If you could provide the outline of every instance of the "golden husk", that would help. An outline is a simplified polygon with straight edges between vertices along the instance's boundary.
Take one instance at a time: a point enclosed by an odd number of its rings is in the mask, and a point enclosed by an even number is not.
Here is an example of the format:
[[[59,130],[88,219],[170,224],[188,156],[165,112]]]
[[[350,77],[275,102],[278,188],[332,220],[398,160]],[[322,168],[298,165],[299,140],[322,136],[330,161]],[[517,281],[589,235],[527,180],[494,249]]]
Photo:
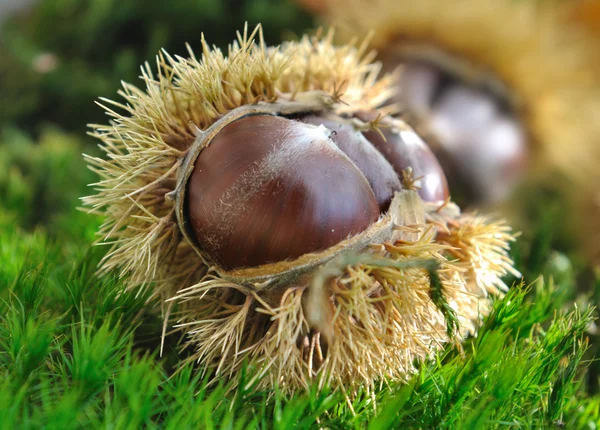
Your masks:
[[[199,137],[220,119],[248,105],[264,106],[321,100],[323,108],[342,114],[374,109],[385,104],[394,92],[394,76],[377,79],[380,69],[362,47],[332,45],[332,33],[321,39],[308,37],[273,48],[265,48],[259,28],[249,36],[245,31],[230,47],[227,56],[202,40],[202,58],[174,58],[163,52],[158,57],[158,73],[154,75],[147,64],[143,72],[145,90],[124,83],[121,103],[102,99],[112,122],[108,125],[93,125],[92,135],[99,139],[106,158],[86,157],[91,169],[97,172],[101,180],[93,185],[96,193],[83,199],[91,212],[103,214],[105,221],[99,232],[99,243],[111,247],[101,263],[100,273],[117,270],[126,281],[128,294],[151,289],[151,303],[158,303],[167,324],[186,333],[185,347],[193,351],[191,357],[218,378],[224,375],[235,379],[244,362],[252,367],[258,387],[270,389],[277,385],[285,394],[308,387],[312,381],[344,391],[352,397],[363,387],[371,391],[383,379],[405,380],[415,369],[416,362],[428,358],[447,343],[473,333],[490,306],[490,295],[501,295],[506,288],[500,277],[510,272],[516,275],[506,251],[513,237],[505,224],[490,222],[479,216],[462,214],[451,202],[440,206],[425,205],[412,190],[403,191],[394,198],[396,208],[390,240],[369,241],[347,253],[338,253],[274,288],[264,288],[242,276],[232,277],[205,261],[185,235],[185,220],[177,220],[177,190],[184,182],[186,159]]]

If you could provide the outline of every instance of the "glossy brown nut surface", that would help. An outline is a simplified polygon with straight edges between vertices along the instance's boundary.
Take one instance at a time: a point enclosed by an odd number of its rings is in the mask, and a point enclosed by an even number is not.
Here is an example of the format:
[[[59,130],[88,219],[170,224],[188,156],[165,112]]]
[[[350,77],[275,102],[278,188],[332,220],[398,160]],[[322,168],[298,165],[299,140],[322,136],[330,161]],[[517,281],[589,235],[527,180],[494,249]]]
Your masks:
[[[381,213],[386,211],[395,192],[403,189],[400,180],[394,169],[381,153],[372,145],[360,131],[355,130],[352,124],[331,118],[315,115],[301,117],[302,122],[318,125],[323,125],[332,132],[330,136],[333,141],[352,161],[364,175],[372,188],[379,205]]]
[[[363,231],[380,217],[378,204],[367,180],[348,158],[332,142],[326,129],[275,116],[262,115],[243,118],[226,126],[199,155],[188,184],[187,199],[189,219],[200,248],[224,269],[249,267],[296,258],[304,254],[323,250]]]
[[[406,168],[412,168],[414,179],[421,178],[416,183],[420,188],[418,192],[423,201],[435,202],[447,200],[449,193],[447,179],[441,166],[435,155],[420,137],[412,130],[396,132],[386,128],[380,128],[385,138],[375,130],[362,133],[386,159],[400,177]],[[370,114],[361,114],[361,119],[367,120],[372,119]]]

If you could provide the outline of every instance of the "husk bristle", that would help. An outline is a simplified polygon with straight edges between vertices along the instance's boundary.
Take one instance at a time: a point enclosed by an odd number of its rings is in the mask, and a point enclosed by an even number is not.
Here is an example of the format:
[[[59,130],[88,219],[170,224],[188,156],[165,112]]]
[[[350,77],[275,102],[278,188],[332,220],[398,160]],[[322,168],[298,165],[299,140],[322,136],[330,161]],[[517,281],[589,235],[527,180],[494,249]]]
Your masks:
[[[377,381],[405,380],[417,370],[419,362],[427,359],[449,342],[458,342],[468,335],[474,335],[480,320],[489,312],[491,301],[488,296],[500,296],[508,289],[501,278],[508,274],[519,276],[508,256],[508,243],[514,239],[507,226],[500,222],[487,223],[482,216],[461,215],[457,218],[437,214],[436,223],[412,227],[422,232],[418,241],[390,243],[368,254],[364,260],[345,265],[342,258],[340,276],[325,278],[325,299],[316,306],[327,309],[330,316],[331,338],[328,342],[312,323],[309,313],[321,310],[309,304],[308,296],[314,286],[307,282],[290,285],[278,297],[276,303],[267,303],[263,293],[244,292],[244,287],[225,282],[217,277],[206,279],[173,297],[181,310],[178,327],[187,331],[188,345],[195,350],[188,360],[206,364],[215,374],[216,379],[221,375],[235,375],[247,364],[255,377],[248,384],[256,383],[258,388],[267,389],[277,386],[284,393],[290,394],[299,388],[308,388],[311,383],[345,390],[347,396],[354,397],[361,389],[374,390]],[[453,315],[449,317],[432,298],[434,285],[427,269],[411,262],[437,261],[443,300],[450,308]],[[442,239],[438,240],[441,220],[449,225]],[[448,317],[457,318],[453,330],[448,330]]]

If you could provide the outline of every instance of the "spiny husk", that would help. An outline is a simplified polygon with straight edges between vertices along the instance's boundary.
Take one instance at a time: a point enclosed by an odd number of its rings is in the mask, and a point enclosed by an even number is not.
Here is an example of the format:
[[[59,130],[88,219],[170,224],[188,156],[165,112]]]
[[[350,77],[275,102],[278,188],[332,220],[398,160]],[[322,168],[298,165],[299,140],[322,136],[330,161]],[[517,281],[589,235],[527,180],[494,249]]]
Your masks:
[[[373,46],[385,55],[407,48],[432,47],[449,56],[459,59],[474,72],[493,75],[503,84],[531,138],[530,180],[550,183],[565,179],[569,184],[556,184],[562,189],[568,189],[566,196],[570,206],[590,220],[578,230],[587,247],[600,249],[600,239],[593,239],[594,220],[600,216],[600,212],[587,213],[593,206],[590,201],[600,190],[600,171],[597,167],[600,154],[600,40],[584,29],[595,29],[600,9],[597,1],[549,2],[498,0],[400,0],[350,1],[330,0],[329,5],[329,20],[336,22],[346,31],[345,39],[374,31]],[[509,211],[518,212],[518,207],[509,205]],[[579,19],[579,25],[572,25]]]
[[[230,46],[228,55],[202,41],[203,57],[197,60],[190,48],[190,58],[173,58],[163,51],[157,58],[157,75],[153,73],[148,64],[142,69],[145,91],[125,82],[120,93],[126,103],[102,99],[102,106],[113,119],[110,125],[92,125],[92,135],[102,141],[101,148],[108,158],[86,157],[91,169],[99,174],[101,181],[93,185],[97,194],[84,198],[84,202],[94,212],[103,214],[106,220],[100,229],[101,243],[110,245],[110,250],[102,262],[102,271],[118,269],[122,276],[128,276],[131,286],[140,286],[151,280],[156,294],[165,289],[177,288],[189,279],[198,279],[207,269],[199,258],[189,262],[191,247],[181,236],[174,214],[173,200],[164,197],[175,190],[178,171],[199,130],[204,130],[223,115],[241,106],[253,103],[267,103],[300,98],[317,90],[337,100],[340,90],[344,90],[344,104],[337,106],[339,111],[371,109],[385,102],[391,95],[391,76],[378,81],[379,66],[370,62],[372,58],[362,47],[346,46],[337,48],[332,45],[332,31],[322,40],[315,41],[306,37],[297,43],[287,43],[278,48],[266,48],[258,27],[252,35],[243,34]],[[260,39],[258,43],[253,40],[258,32]],[[111,105],[124,112],[112,110]]]
[[[429,217],[415,191],[402,191],[409,216],[399,223],[397,239],[345,254],[286,285],[262,291],[223,277],[219,269],[205,264],[185,239],[176,220],[172,197],[183,162],[198,134],[235,109],[251,104],[284,103],[324,94],[324,107],[337,113],[372,110],[392,96],[393,76],[376,80],[379,70],[362,48],[332,46],[332,33],[319,40],[307,38],[275,48],[265,48],[259,33],[259,43],[245,33],[229,49],[228,56],[202,42],[203,58],[172,58],[165,53],[159,55],[157,76],[146,66],[143,71],[145,91],[124,83],[123,103],[104,100],[105,109],[112,118],[111,125],[94,125],[92,135],[99,138],[107,159],[86,157],[91,167],[102,179],[94,185],[97,194],[84,198],[84,203],[105,217],[98,241],[111,247],[101,264],[101,273],[116,269],[127,280],[128,290],[141,291],[149,287],[165,313],[165,329],[169,321],[186,334],[187,346],[194,352],[191,358],[218,376],[237,376],[244,361],[255,368],[259,387],[272,388],[276,385],[288,394],[316,380],[355,395],[362,385],[370,391],[379,378],[405,379],[414,370],[416,360],[425,359],[449,341],[474,333],[480,318],[488,311],[489,293],[498,294],[507,289],[500,277],[514,270],[506,254],[512,237],[504,225],[489,223],[473,215],[461,215],[453,204],[428,209]],[[445,241],[437,241],[438,232],[443,232]],[[337,103],[343,88],[343,103]]]
[[[179,328],[186,330],[190,346],[194,351],[189,360],[210,364],[207,369],[215,371],[215,378],[237,375],[244,365],[249,365],[253,376],[247,383],[267,390],[277,385],[284,393],[291,393],[299,388],[308,388],[311,383],[342,390],[351,399],[363,389],[371,393],[378,381],[405,380],[416,371],[418,362],[426,359],[450,341],[458,341],[475,333],[481,318],[488,313],[491,302],[488,295],[500,295],[508,288],[501,278],[508,273],[519,276],[507,255],[508,244],[513,238],[508,227],[502,222],[489,222],[482,216],[461,214],[454,205],[449,211],[431,206],[421,224],[405,227],[409,235],[417,232],[416,240],[382,244],[359,256],[344,256],[322,267],[308,281],[290,285],[280,291],[275,298],[244,290],[243,286],[225,282],[214,274],[206,276],[199,283],[179,292],[171,301],[178,303]],[[326,313],[329,332],[315,329],[314,313]],[[438,262],[439,283],[426,265],[428,261]],[[319,295],[317,287],[323,288],[323,297]]]

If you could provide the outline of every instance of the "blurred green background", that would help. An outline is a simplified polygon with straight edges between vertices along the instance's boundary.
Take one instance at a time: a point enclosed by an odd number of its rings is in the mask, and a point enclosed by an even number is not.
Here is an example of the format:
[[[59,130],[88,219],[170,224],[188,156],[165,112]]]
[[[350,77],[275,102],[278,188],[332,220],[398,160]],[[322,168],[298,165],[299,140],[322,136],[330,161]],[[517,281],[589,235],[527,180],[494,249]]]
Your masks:
[[[209,43],[225,48],[247,21],[251,27],[262,22],[267,42],[274,44],[311,26],[311,18],[290,2],[271,0],[237,1],[197,0],[160,1],[151,0],[41,0],[30,8],[18,11],[16,16],[8,17],[3,24],[1,33],[0,98],[2,104],[0,125],[14,124],[36,135],[46,123],[58,124],[67,131],[83,132],[86,123],[101,120],[100,110],[93,107],[93,102],[99,95],[113,96],[121,80],[135,83],[142,63],[148,61],[152,64],[156,55],[162,47],[172,54],[186,55],[185,43],[198,48],[201,32],[205,34]]]
[[[241,1],[191,0],[164,1],[160,0],[1,0],[0,5],[0,137],[0,203],[4,209],[2,218],[27,229],[42,225],[57,234],[66,216],[72,226],[77,198],[86,192],[85,185],[94,179],[85,169],[81,156],[82,152],[94,152],[95,144],[86,134],[88,124],[106,122],[107,118],[94,101],[101,97],[116,98],[121,81],[140,84],[140,66],[147,61],[154,67],[156,54],[163,48],[172,54],[187,55],[186,44],[198,49],[202,32],[209,42],[225,50],[247,21],[250,28],[262,22],[266,41],[271,44],[277,44],[284,39],[296,37],[313,25],[311,17],[290,1],[266,0]]]
[[[96,142],[86,135],[88,123],[105,123],[108,119],[94,101],[99,97],[115,98],[121,81],[139,84],[140,64],[151,62],[162,47],[172,54],[186,55],[186,41],[197,51],[203,31],[209,43],[225,49],[247,20],[251,28],[260,22],[269,45],[293,38],[314,27],[315,21],[292,1],[264,0],[238,1],[200,0],[0,0],[0,428],[209,428],[225,423],[242,422],[236,428],[367,427],[375,414],[370,398],[360,398],[350,411],[343,398],[313,393],[284,404],[279,399],[266,405],[271,393],[239,393],[228,403],[223,401],[225,387],[207,393],[201,374],[189,366],[172,378],[172,367],[180,358],[175,348],[178,339],[167,339],[166,355],[161,359],[157,353],[162,323],[158,315],[148,312],[144,297],[121,295],[118,276],[94,277],[95,268],[104,250],[92,246],[99,220],[77,209],[80,197],[89,193],[88,185],[97,178],[84,165],[82,153],[97,154]],[[371,428],[428,428],[444,420],[449,428],[470,428],[466,423],[485,423],[485,428],[511,426],[525,428],[571,425],[575,428],[598,428],[600,407],[597,372],[587,372],[597,347],[587,350],[584,339],[593,335],[588,304],[597,303],[600,284],[592,270],[555,237],[555,225],[562,222],[564,208],[557,196],[539,193],[538,200],[531,200],[531,217],[538,222],[513,248],[513,256],[527,283],[544,278],[529,291],[518,286],[505,301],[500,302],[480,334],[465,347],[466,357],[451,349],[429,364],[409,385],[377,394],[382,408]]]

